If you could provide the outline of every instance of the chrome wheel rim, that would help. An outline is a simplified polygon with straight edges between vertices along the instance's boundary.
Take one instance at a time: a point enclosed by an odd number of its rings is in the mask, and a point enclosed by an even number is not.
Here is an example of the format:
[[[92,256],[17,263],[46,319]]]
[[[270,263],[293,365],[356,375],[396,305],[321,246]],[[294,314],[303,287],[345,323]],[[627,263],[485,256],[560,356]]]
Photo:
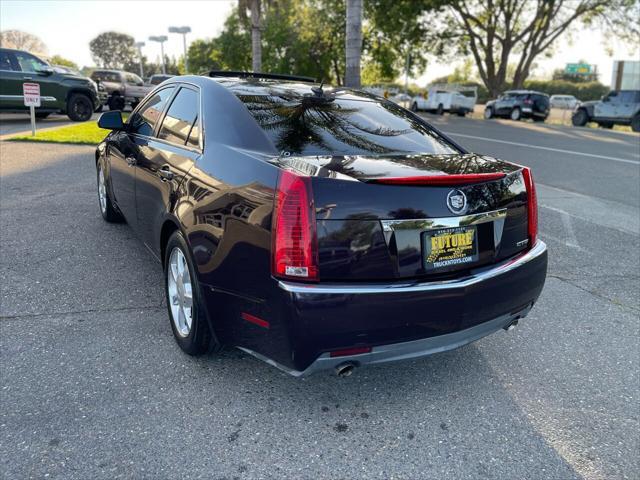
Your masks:
[[[491,110],[487,109],[484,113],[484,117],[488,119],[489,118],[491,118],[492,114]]]
[[[102,168],[99,168],[98,179],[98,190],[100,206],[102,213],[106,212],[107,202],[107,198],[105,182],[104,176]]]
[[[169,258],[169,262],[166,274],[167,276],[167,286],[168,300],[174,325],[177,332],[181,337],[185,337],[189,335],[192,325],[193,303],[192,281],[186,259],[180,248],[176,247],[172,251]]]
[[[516,109],[512,111],[511,115],[511,119],[514,120],[518,120],[520,118],[520,114],[519,110]]]

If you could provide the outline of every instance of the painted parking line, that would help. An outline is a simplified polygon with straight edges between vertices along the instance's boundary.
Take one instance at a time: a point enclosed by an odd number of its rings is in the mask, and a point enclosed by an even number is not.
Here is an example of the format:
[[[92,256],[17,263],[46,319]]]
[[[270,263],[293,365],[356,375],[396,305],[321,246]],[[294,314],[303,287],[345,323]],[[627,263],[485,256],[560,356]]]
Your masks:
[[[607,156],[567,150],[541,146],[508,141],[489,138],[470,135],[451,132],[443,132],[448,135],[473,139],[481,140],[489,142],[499,143],[528,148],[537,149],[581,156],[585,156],[609,160],[627,164],[640,165],[640,162],[633,160]]]

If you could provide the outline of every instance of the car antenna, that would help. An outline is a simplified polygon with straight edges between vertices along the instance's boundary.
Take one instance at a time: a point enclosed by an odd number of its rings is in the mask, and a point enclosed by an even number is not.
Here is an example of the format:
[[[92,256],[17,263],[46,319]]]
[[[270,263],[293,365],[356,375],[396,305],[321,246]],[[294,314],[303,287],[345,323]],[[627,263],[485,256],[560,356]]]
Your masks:
[[[319,97],[323,97],[324,95],[323,87],[324,83],[324,79],[322,79],[319,87],[312,87],[311,89],[314,94]]]

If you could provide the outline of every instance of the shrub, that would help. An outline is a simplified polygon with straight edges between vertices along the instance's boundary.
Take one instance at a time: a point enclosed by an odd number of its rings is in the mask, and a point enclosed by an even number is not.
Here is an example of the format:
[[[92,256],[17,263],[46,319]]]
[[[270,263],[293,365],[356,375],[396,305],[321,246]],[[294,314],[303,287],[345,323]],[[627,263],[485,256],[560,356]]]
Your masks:
[[[610,89],[606,86],[598,82],[583,82],[577,83],[564,80],[529,80],[524,82],[524,88],[539,91],[549,95],[560,94],[572,95],[581,101],[598,100],[607,93]]]

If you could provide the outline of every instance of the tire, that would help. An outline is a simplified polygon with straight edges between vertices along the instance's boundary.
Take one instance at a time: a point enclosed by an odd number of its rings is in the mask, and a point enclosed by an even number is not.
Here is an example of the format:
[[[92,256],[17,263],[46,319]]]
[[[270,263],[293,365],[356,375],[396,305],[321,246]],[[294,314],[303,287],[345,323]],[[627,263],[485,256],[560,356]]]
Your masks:
[[[465,117],[467,112],[463,110],[461,110],[457,112],[457,115],[460,117]]]
[[[484,118],[487,119],[491,119],[494,117],[494,113],[492,108],[490,107],[484,109]]]
[[[608,122],[604,122],[600,123],[600,122],[598,123],[599,127],[606,129],[612,129],[614,125],[613,123]]]
[[[169,238],[165,251],[164,265],[165,281],[165,296],[170,323],[174,337],[180,348],[189,355],[199,355],[220,349],[220,345],[210,330],[196,269],[186,242],[181,232],[177,229]],[[192,299],[187,296],[190,290]]]
[[[92,116],[94,109],[93,103],[89,97],[83,94],[72,94],[67,105],[67,115],[72,121],[79,122],[88,121]]]
[[[118,110],[122,111],[123,110],[125,106],[125,102],[123,97],[122,97],[118,94],[114,94],[109,98],[108,102],[109,110]]]
[[[39,119],[46,119],[50,114],[50,112],[36,112],[35,115],[36,118]]]
[[[543,122],[547,119],[544,117],[543,117],[534,116],[532,117],[534,122]]]
[[[640,132],[640,115],[637,115],[632,119],[631,124],[632,131],[636,132]]]
[[[418,110],[417,102],[413,102],[415,103],[412,103],[411,107],[411,111],[415,112],[419,111]]]
[[[516,121],[520,121],[521,119],[521,112],[519,108],[515,108],[511,111],[510,116],[511,120]]]
[[[572,119],[572,124],[575,126],[581,127],[586,125],[586,124],[589,120],[587,113],[584,109],[579,110],[573,114]]]
[[[115,208],[110,197],[108,185],[106,176],[104,174],[104,169],[101,159],[97,163],[97,181],[99,205],[100,211],[104,220],[110,223],[120,223],[124,221],[124,219],[120,212]]]
[[[436,113],[438,115],[443,115],[444,113],[444,109],[442,104],[439,104],[437,108]]]

